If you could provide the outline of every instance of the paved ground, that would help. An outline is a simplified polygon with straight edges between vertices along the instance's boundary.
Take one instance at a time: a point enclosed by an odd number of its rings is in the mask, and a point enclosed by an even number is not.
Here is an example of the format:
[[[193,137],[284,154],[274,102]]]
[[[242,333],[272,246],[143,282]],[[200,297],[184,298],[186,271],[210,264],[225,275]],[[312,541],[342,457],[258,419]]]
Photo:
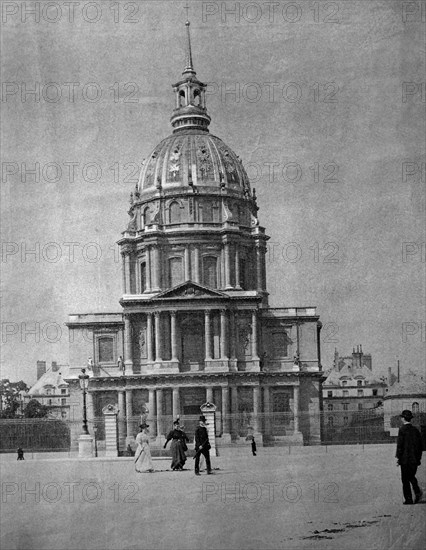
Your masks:
[[[310,447],[292,448],[290,455],[287,448],[260,448],[257,457],[252,457],[248,449],[224,449],[219,457],[213,458],[214,476],[195,476],[192,470],[180,472],[168,471],[170,460],[155,460],[157,472],[153,474],[135,474],[132,459],[101,459],[43,458],[18,462],[11,457],[2,457],[2,550],[53,549],[162,549],[238,549],[393,550],[416,550],[425,547],[426,499],[414,506],[403,506],[399,470],[395,465],[393,445],[332,447]],[[423,463],[417,477],[425,490],[426,484],[426,469]],[[193,469],[193,460],[189,459],[187,465]]]

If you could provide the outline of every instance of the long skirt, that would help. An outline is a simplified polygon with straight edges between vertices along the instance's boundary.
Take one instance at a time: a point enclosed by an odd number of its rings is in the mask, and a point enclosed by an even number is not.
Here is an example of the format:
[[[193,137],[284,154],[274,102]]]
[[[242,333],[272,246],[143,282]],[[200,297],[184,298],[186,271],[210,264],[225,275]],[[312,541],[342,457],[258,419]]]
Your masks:
[[[154,471],[154,466],[152,460],[149,446],[145,443],[143,446],[139,445],[138,446],[135,453],[135,467],[136,471],[141,473],[146,472]]]
[[[186,461],[186,457],[181,440],[173,439],[171,445],[172,460],[171,467],[174,470],[178,469],[182,469]]]

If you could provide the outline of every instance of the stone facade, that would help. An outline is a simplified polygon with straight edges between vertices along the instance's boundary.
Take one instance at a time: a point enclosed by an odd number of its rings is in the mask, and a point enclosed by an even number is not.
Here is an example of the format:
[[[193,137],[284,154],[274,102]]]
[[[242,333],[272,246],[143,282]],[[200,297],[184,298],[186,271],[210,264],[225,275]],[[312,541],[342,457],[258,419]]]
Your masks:
[[[170,428],[172,417],[195,418],[204,402],[214,403],[217,408],[216,434],[222,442],[237,441],[247,435],[248,425],[268,443],[277,439],[299,444],[320,442],[319,416],[321,392],[320,332],[321,323],[314,307],[269,308],[266,286],[265,254],[268,237],[259,223],[256,197],[240,159],[223,141],[209,133],[210,116],[206,112],[205,85],[197,79],[193,66],[188,33],[187,62],[181,80],[173,86],[176,100],[171,120],[173,133],[155,148],[144,164],[139,181],[130,198],[129,222],[119,241],[122,259],[123,291],[120,314],[71,315],[67,324],[70,332],[70,389],[78,392],[76,379],[82,367],[90,367],[91,414],[99,416],[103,407],[111,403],[117,405],[120,446],[136,433],[137,416],[147,407],[152,433],[159,441]]]

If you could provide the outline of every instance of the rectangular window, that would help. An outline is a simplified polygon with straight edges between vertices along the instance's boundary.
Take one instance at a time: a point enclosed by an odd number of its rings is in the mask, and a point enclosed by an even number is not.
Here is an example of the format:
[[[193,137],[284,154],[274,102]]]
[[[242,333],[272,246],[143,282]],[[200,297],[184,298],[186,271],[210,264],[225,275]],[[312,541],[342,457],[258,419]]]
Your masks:
[[[333,392],[332,391],[328,391],[327,393],[327,397],[329,397],[329,398],[333,396]]]
[[[67,390],[65,389],[61,389],[61,394],[66,394],[67,392]]]
[[[114,341],[112,337],[102,337],[98,339],[99,359],[99,363],[104,363],[113,362],[114,358]]]
[[[373,389],[372,392],[373,396],[377,396],[378,395],[378,391],[377,389]]]
[[[362,380],[358,380],[357,382],[357,386],[362,386]]]
[[[358,403],[358,409],[360,412],[363,408],[362,403]]]
[[[272,334],[273,346],[273,357],[275,358],[284,357],[288,356],[288,347],[287,345],[288,339],[287,335],[285,331],[281,332],[276,332]]]
[[[359,397],[363,397],[364,393],[363,394],[363,390],[358,390],[357,392],[357,396]]]
[[[63,405],[63,406],[67,404],[66,401],[67,401],[66,398],[61,398],[61,405]]]
[[[170,289],[182,283],[183,279],[182,258],[171,258],[169,261],[169,283]]]
[[[347,386],[347,381],[345,380],[343,381],[342,382],[342,386]]]
[[[344,390],[343,393],[343,397],[347,397],[349,396],[349,392],[348,390]]]
[[[348,418],[346,415],[343,419],[343,423],[344,425],[348,425]]]
[[[346,403],[343,403],[343,409],[344,411],[348,411],[348,405],[350,404]]]

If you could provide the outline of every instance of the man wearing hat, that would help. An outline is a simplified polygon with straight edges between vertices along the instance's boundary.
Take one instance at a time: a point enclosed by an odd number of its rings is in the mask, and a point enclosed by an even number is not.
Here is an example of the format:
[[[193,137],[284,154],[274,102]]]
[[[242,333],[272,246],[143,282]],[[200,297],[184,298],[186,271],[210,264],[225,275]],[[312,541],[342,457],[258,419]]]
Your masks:
[[[397,441],[397,449],[396,451],[397,465],[401,467],[401,476],[403,488],[404,502],[407,505],[419,502],[422,496],[422,492],[415,477],[418,467],[421,463],[422,447],[422,442],[419,430],[410,423],[414,414],[409,410],[405,410],[400,414],[403,424],[399,429]],[[415,496],[414,503],[412,497],[411,486],[413,487]]]
[[[195,434],[195,474],[200,475],[199,469],[200,457],[201,453],[205,457],[207,472],[207,474],[212,474],[209,450],[210,450],[211,446],[210,446],[208,434],[206,426],[206,419],[204,415],[199,416],[199,425],[196,429]]]

